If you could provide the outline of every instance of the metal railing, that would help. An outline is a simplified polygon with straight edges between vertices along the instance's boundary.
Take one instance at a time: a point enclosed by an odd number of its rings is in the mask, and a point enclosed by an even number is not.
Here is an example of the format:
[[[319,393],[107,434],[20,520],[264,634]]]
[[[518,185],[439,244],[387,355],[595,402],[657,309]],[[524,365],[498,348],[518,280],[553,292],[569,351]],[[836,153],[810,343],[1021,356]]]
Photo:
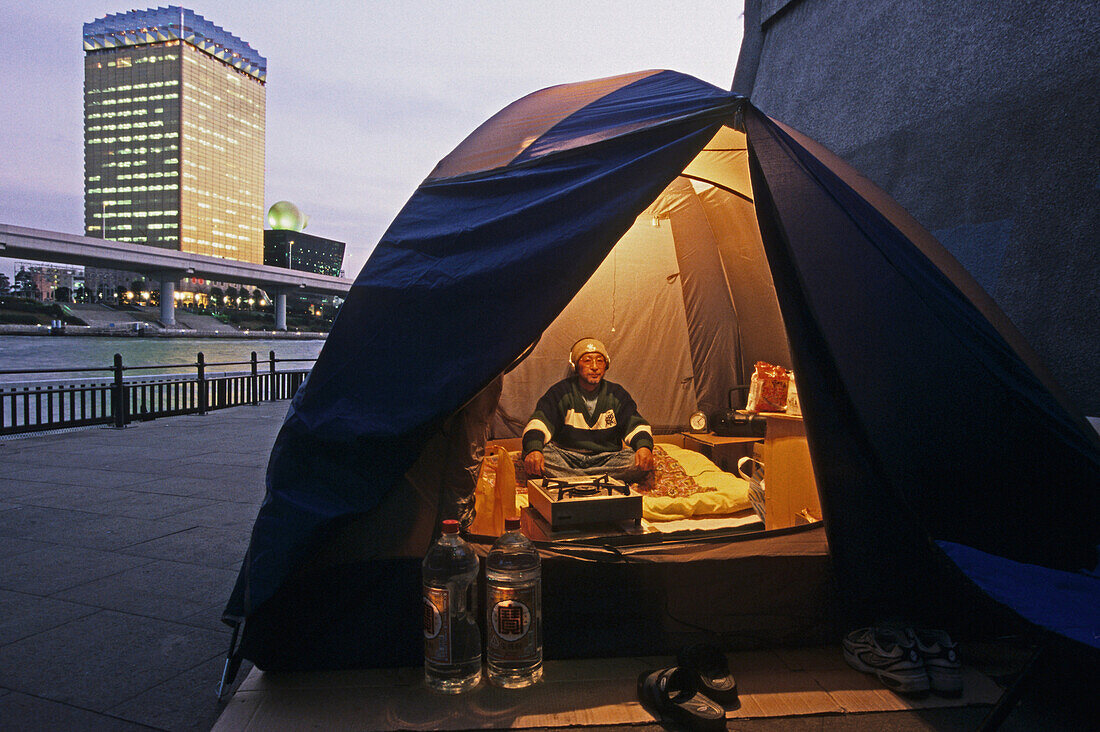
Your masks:
[[[83,379],[73,383],[27,384],[0,385],[0,435],[94,425],[112,425],[119,429],[135,421],[144,421],[170,416],[207,413],[214,410],[291,398],[307,377],[309,368],[277,370],[278,363],[313,362],[314,358],[277,359],[273,350],[262,362],[253,351],[249,361],[207,363],[201,351],[194,363],[141,366],[124,366],[121,355],[115,353],[113,367],[0,370],[0,376],[106,372],[112,375],[110,380]],[[194,368],[195,373],[166,373],[143,377],[126,377],[127,372]],[[248,372],[208,372],[210,368],[248,366]]]

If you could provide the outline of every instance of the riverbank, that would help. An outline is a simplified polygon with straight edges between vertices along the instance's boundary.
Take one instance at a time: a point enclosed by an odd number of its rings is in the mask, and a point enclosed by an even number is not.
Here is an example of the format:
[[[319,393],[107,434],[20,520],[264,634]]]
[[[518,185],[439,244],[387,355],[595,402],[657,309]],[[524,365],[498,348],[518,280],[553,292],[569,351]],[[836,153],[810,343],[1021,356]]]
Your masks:
[[[198,354],[202,352],[208,373],[245,370],[254,352],[261,362],[267,363],[272,352],[279,361],[293,361],[306,368],[310,367],[324,346],[324,341],[308,337],[277,338],[268,333],[223,333],[207,338],[187,336],[171,337],[135,337],[116,332],[110,337],[65,337],[69,334],[46,337],[31,337],[0,334],[0,373],[0,384],[9,386],[60,380],[64,381],[111,378],[115,354],[120,355],[126,369],[141,367],[141,372],[127,372],[127,376],[146,376],[152,374],[196,374]]]
[[[111,337],[219,339],[292,340],[323,340],[329,336],[326,332],[240,330],[216,330],[176,329],[163,328],[147,323],[128,323],[125,327],[60,325],[62,326],[0,324],[0,335],[37,336],[78,336]]]

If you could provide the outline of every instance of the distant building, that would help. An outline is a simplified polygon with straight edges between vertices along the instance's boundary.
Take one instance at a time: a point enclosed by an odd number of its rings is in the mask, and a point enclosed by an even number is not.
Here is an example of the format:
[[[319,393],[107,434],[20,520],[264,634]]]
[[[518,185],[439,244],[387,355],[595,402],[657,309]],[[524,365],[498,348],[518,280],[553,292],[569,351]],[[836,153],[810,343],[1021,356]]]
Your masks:
[[[264,233],[264,265],[280,267],[332,276],[341,276],[345,243],[302,232],[310,220],[291,202],[283,200],[272,205],[267,214],[268,229]]]
[[[71,297],[79,286],[83,285],[83,270],[78,267],[22,262],[15,262],[15,272],[16,294],[44,301],[55,299],[55,294],[58,289],[66,289]]]
[[[333,276],[340,276],[346,243],[292,230],[264,230],[264,264],[267,265]]]
[[[1100,148],[1100,60],[1096,52],[1100,29],[1100,12],[1096,3],[1007,0],[996,3],[932,3],[916,0],[868,3],[863,0],[745,0],[745,32],[733,86],[766,113],[824,144],[888,192],[943,244],[997,302],[1047,365],[1072,402],[1086,414],[1100,416],[1100,258],[1096,244],[1100,223],[1096,159]]]
[[[171,7],[111,14],[82,26],[85,55],[84,118],[85,168],[85,234],[255,263],[263,262],[266,61],[249,44],[188,9]]]
[[[86,266],[85,271],[85,287],[90,297],[94,300],[109,300],[117,297],[120,290],[124,292],[130,289],[131,285],[134,281],[145,279],[145,275],[135,272],[124,271]]]

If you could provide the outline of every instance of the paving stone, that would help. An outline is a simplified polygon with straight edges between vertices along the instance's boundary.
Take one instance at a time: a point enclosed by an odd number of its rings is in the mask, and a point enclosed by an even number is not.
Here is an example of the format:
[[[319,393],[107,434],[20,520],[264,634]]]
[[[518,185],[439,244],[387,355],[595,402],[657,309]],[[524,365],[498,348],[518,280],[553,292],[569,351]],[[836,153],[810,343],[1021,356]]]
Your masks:
[[[61,591],[55,597],[107,609],[113,609],[141,616],[180,621],[209,608],[212,598],[228,598],[236,579],[235,571],[172,561],[154,560],[133,568]],[[217,628],[209,624],[203,627]]]
[[[0,560],[4,560],[13,556],[38,549],[46,548],[53,545],[44,542],[8,537],[4,537],[0,542]]]
[[[176,621],[186,624],[214,630],[223,630],[230,627],[220,620],[232,589],[232,583],[226,592],[218,596],[219,601]],[[235,583],[237,571],[232,571]]]
[[[15,555],[6,559],[4,571],[0,576],[0,589],[45,596],[148,563],[148,558],[69,546],[50,546]]]
[[[7,475],[7,465],[4,469],[0,469],[0,499],[17,502],[24,496],[43,492],[54,489],[57,486],[51,483],[22,479],[17,480]]]
[[[98,608],[57,599],[10,591],[0,590],[0,646],[7,644],[57,626],[69,621],[97,612]]]
[[[71,705],[12,691],[0,697],[0,722],[6,730],[80,730],[86,732],[148,732],[150,727],[130,721],[84,709]]]
[[[258,506],[264,497],[265,487],[262,479],[245,484],[237,483],[230,485],[220,481],[211,480],[209,476],[161,476],[147,483],[131,487],[134,492],[168,495],[173,495],[214,502],[224,502],[245,503]]]
[[[62,543],[74,530],[92,520],[92,516],[85,512],[46,507],[21,507],[0,513],[0,536],[20,538],[56,543]]]
[[[56,508],[29,506],[8,511],[0,512],[0,536],[10,536],[107,551],[122,548],[172,534],[189,527],[186,522],[174,521],[171,516],[161,519],[151,520],[100,514]]]
[[[223,653],[110,709],[110,714],[152,727],[173,732],[205,732],[211,729],[224,709],[226,703],[218,700],[216,691],[224,668],[224,651],[228,649],[228,640]],[[247,675],[247,670],[238,675],[237,683]]]
[[[125,459],[132,464],[136,455],[144,462],[146,455],[135,453],[132,447],[122,446],[106,446],[83,441],[48,442],[46,437],[41,437],[20,450],[0,452],[4,457],[4,461],[8,466],[27,467],[53,467],[71,462],[74,455],[82,458],[81,463],[93,468],[99,463],[118,463]],[[67,463],[58,463],[63,459]]]
[[[215,451],[180,459],[179,464],[210,464],[259,468],[266,468],[267,458],[266,454],[257,455],[251,452],[247,453],[237,452],[219,452]]]
[[[244,485],[228,486],[208,483],[207,485],[193,493],[191,497],[227,502],[241,503],[258,508],[265,495],[265,484],[263,476],[257,474],[252,481]]]
[[[216,475],[227,475],[232,476],[232,481],[244,484],[262,484],[266,473],[266,465],[257,467],[230,465],[221,465],[206,462],[186,463],[177,462],[163,466],[162,476],[176,476],[212,479]],[[224,478],[218,481],[223,482]]]
[[[79,463],[74,464],[72,455],[60,459],[51,466],[10,466],[5,469],[7,479],[16,481],[25,480],[49,483],[55,486],[84,486],[98,488],[124,488],[129,484],[144,482],[152,478],[127,471],[106,470],[95,467],[85,467]],[[91,458],[87,462],[94,464]]]
[[[140,491],[81,487],[70,487],[22,497],[19,501],[26,505],[55,507],[134,518],[156,519],[212,505],[210,501],[180,496],[155,495]]]
[[[109,611],[100,611],[16,642],[0,647],[0,686],[96,711],[103,712],[225,652],[231,634]]]
[[[200,527],[190,529],[122,549],[127,554],[144,557],[181,561],[210,567],[234,569],[238,567],[249,543],[250,534],[235,530]]]
[[[132,446],[114,456],[110,451],[114,448],[96,448],[95,461],[90,460],[85,464],[90,468],[100,470],[107,470],[122,473],[131,477],[130,483],[139,484],[158,477],[164,473],[164,466],[172,463],[178,459],[177,455],[166,456],[162,458],[152,454],[146,454],[147,448],[140,446]]]
[[[258,513],[259,504],[224,502],[217,503],[209,503],[203,507],[177,514],[175,518],[181,521],[192,522],[194,526],[202,527],[240,530],[250,533]]]

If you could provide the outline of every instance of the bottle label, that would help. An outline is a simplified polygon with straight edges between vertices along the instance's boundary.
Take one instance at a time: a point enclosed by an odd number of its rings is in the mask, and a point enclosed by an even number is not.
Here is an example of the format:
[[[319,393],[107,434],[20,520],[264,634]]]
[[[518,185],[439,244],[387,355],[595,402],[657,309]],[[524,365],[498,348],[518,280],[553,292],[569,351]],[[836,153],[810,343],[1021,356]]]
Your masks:
[[[452,659],[450,616],[451,597],[448,589],[424,585],[423,592],[424,651],[426,660],[441,664],[451,663]]]
[[[537,620],[541,578],[531,584],[520,588],[495,586],[491,584],[487,587],[488,623],[489,628],[487,647],[490,657],[500,661],[518,662],[537,659],[539,651]]]

